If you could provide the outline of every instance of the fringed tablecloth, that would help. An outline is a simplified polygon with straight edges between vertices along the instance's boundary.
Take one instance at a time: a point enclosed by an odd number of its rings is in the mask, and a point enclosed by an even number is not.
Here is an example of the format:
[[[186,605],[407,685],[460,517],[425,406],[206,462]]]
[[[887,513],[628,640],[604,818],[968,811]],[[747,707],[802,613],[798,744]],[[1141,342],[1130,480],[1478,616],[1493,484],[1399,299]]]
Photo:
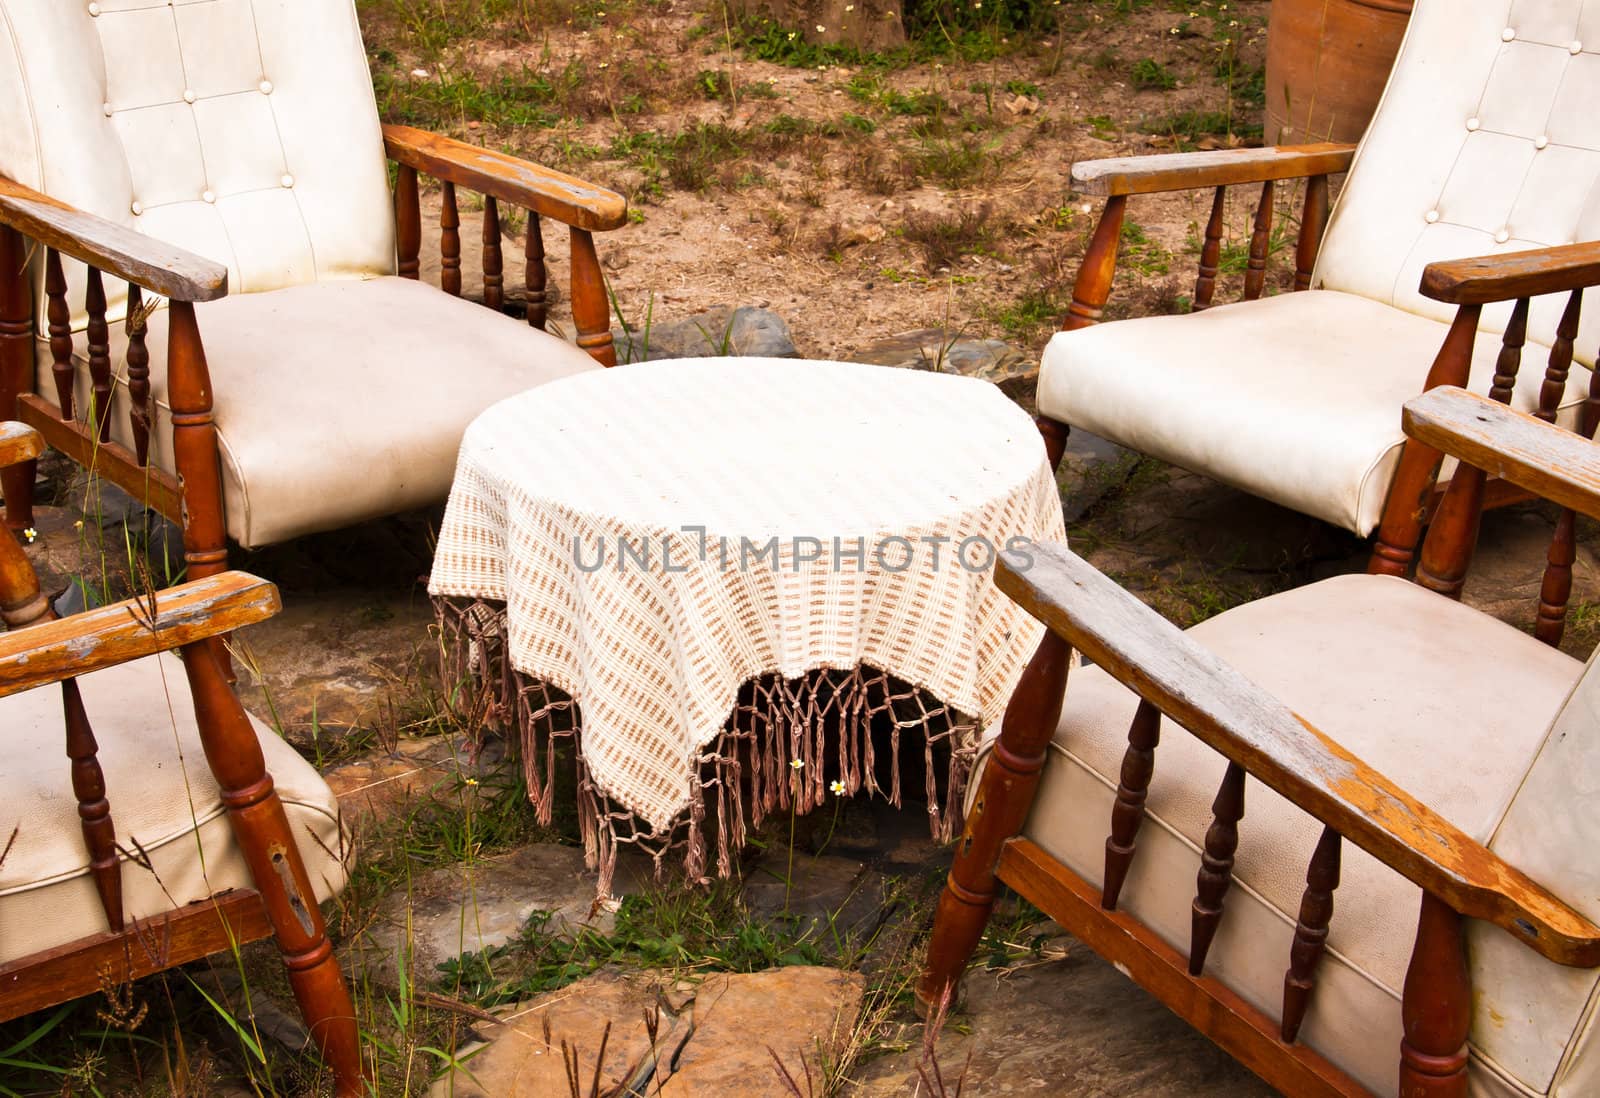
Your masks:
[[[993,586],[995,553],[1064,538],[1059,497],[1040,437],[1027,415],[986,382],[942,374],[853,364],[769,359],[695,359],[651,362],[583,374],[540,387],[491,407],[466,431],[431,576],[448,661],[483,687],[487,723],[519,734],[530,797],[544,821],[551,817],[557,741],[574,739],[579,817],[587,854],[607,890],[619,841],[638,843],[658,858],[680,847],[690,876],[705,874],[710,848],[725,875],[748,827],[773,810],[805,812],[834,792],[878,791],[900,802],[900,736],[910,731],[924,756],[930,820],[935,836],[947,840],[959,825],[960,795],[980,724],[996,722],[1043,628]],[[873,721],[891,728],[893,780],[883,791],[874,776]]]

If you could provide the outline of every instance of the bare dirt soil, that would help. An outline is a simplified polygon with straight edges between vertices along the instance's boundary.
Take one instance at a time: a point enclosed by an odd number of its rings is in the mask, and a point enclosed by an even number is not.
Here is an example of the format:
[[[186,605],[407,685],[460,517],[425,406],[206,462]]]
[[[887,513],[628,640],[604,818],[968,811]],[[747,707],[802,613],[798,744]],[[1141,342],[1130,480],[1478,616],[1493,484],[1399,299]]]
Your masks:
[[[1002,13],[986,25],[979,0],[960,35],[934,29],[895,55],[860,55],[811,47],[796,29],[732,23],[717,4],[665,0],[567,7],[487,0],[432,8],[418,0],[365,0],[361,8],[383,114],[519,153],[627,195],[633,221],[599,242],[620,315],[635,326],[688,316],[719,304],[764,304],[786,317],[804,356],[845,357],[883,336],[928,327],[1008,339],[1036,353],[1066,305],[1078,257],[1098,214],[1097,205],[1071,192],[1069,166],[1078,159],[1247,143],[1259,139],[1266,0],[1188,5],[1148,0],[1066,0],[1015,32]],[[1210,195],[1141,198],[1131,208],[1113,311],[1170,311],[1183,308],[1193,277],[1197,227],[1209,208]],[[1255,196],[1240,194],[1232,202],[1224,271],[1238,273]],[[1276,251],[1293,238],[1293,196],[1283,196]]]

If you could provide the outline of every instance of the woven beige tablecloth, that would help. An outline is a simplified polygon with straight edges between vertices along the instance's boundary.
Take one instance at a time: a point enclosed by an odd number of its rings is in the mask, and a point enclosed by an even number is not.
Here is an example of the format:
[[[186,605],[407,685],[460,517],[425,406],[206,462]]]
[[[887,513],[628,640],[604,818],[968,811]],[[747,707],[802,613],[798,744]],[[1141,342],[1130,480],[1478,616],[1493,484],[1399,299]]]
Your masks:
[[[474,649],[502,647],[503,677],[549,684],[577,702],[582,766],[615,817],[631,813],[655,837],[699,828],[705,791],[699,769],[729,725],[743,686],[761,679],[795,684],[825,668],[860,676],[864,669],[918,688],[961,715],[953,750],[967,754],[977,741],[976,721],[996,722],[1043,629],[993,586],[993,550],[1064,536],[1059,497],[1038,432],[1028,416],[987,382],[943,374],[854,364],[742,358],[656,361],[569,377],[509,399],[485,411],[465,433],[429,589]],[[789,692],[766,710],[778,727],[758,749],[766,773],[810,760],[810,772],[781,775],[780,787],[802,777],[802,810],[824,795],[818,695]],[[718,829],[725,868],[727,836],[771,804],[759,793]],[[835,767],[847,793],[872,783],[871,768],[844,760]],[[530,773],[530,795],[548,800],[550,781]],[[830,692],[844,710],[864,704],[841,694],[837,675]],[[700,837],[689,835],[691,870],[699,866]],[[618,836],[599,835],[602,856]],[[516,719],[504,697],[500,717]]]

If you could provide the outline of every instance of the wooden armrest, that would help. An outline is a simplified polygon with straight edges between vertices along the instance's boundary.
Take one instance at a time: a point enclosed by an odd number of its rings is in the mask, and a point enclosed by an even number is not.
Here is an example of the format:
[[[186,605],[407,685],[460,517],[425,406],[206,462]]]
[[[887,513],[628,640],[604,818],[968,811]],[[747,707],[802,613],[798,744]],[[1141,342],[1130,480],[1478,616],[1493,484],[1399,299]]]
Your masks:
[[[1600,446],[1574,432],[1513,409],[1487,397],[1453,386],[1439,386],[1405,403],[1401,423],[1406,434],[1442,452],[1574,511],[1600,519]]]
[[[0,222],[54,249],[112,275],[174,300],[194,302],[210,301],[227,295],[227,267],[68,205],[0,175]]]
[[[600,232],[620,227],[627,222],[627,200],[612,191],[516,157],[415,128],[390,124],[382,126],[386,150],[390,158],[432,176],[534,211],[580,229]]]
[[[14,421],[2,421],[0,425],[0,468],[8,467],[38,457],[45,449],[44,441],[38,431],[28,425]]]
[[[1087,194],[1111,196],[1162,192],[1331,174],[1348,170],[1356,146],[1331,142],[1298,146],[1282,146],[1096,159],[1072,164],[1071,177],[1077,188]]]
[[[1432,263],[1424,269],[1419,291],[1427,297],[1453,304],[1482,304],[1568,291],[1600,285],[1600,242],[1585,242],[1566,245]]]
[[[1113,676],[1231,761],[1462,914],[1495,923],[1547,958],[1562,964],[1586,967],[1600,965],[1600,928],[1383,777],[1063,546],[1038,544],[1023,554],[1003,554],[995,579],[1002,590]]]
[[[5,696],[202,640],[269,618],[281,608],[276,585],[247,573],[231,571],[156,592],[153,615],[148,600],[127,600],[44,624],[31,626],[0,635],[0,696]]]

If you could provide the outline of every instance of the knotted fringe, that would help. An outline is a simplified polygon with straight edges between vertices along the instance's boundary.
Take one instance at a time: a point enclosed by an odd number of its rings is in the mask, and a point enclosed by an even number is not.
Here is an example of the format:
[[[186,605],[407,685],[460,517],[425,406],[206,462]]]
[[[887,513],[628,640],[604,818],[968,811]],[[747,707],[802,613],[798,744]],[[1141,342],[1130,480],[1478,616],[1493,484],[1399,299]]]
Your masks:
[[[652,857],[658,877],[668,856],[679,849],[688,878],[706,881],[708,853],[714,848],[717,876],[731,877],[748,834],[773,813],[803,815],[824,803],[838,780],[846,797],[865,791],[902,806],[901,739],[906,733],[921,741],[930,830],[936,841],[950,842],[962,824],[962,800],[978,740],[978,722],[881,670],[863,666],[848,671],[818,670],[790,680],[772,674],[744,683],[725,728],[697,760],[690,803],[668,826],[656,828],[610,798],[584,765],[578,704],[554,686],[515,670],[506,657],[506,614],[502,604],[461,598],[436,598],[444,682],[461,691],[459,706],[474,734],[489,730],[518,738],[529,797],[541,825],[549,825],[553,816],[558,746],[568,740],[576,775],[578,825],[588,866],[598,871],[599,895],[608,897],[620,846],[629,843]],[[887,727],[889,788],[879,785],[873,727]]]

